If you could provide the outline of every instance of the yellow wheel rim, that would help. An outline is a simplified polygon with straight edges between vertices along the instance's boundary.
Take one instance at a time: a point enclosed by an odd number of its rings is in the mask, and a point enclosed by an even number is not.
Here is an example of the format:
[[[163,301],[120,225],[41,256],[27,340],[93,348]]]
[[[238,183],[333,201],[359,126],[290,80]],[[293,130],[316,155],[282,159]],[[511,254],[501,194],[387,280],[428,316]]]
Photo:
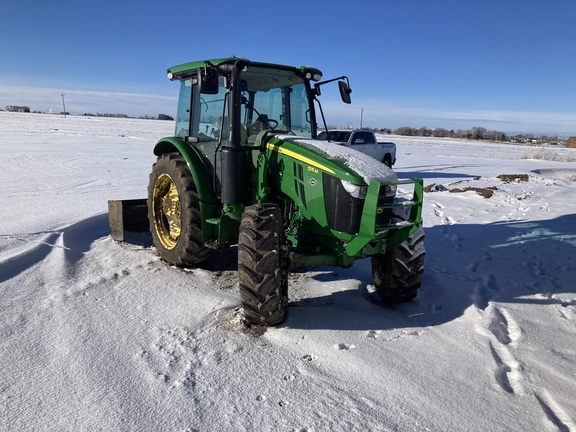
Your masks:
[[[154,224],[157,235],[160,242],[165,249],[170,250],[174,248],[178,242],[181,232],[181,210],[179,197],[177,189],[171,177],[167,174],[163,173],[156,180],[153,192],[153,212]]]

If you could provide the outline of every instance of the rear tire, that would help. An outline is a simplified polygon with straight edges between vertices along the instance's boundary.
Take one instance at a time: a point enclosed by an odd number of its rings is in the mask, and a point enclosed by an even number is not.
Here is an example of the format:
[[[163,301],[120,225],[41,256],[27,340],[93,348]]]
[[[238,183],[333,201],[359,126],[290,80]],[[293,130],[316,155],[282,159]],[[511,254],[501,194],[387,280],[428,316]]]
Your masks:
[[[424,269],[425,251],[425,238],[424,229],[421,227],[396,248],[388,250],[383,254],[372,256],[372,265],[373,283],[382,301],[386,304],[395,304],[410,301],[416,297],[421,284]],[[408,220],[409,208],[405,208],[406,212],[402,211],[392,215],[392,223]]]
[[[182,267],[192,267],[205,258],[209,250],[203,243],[201,227],[201,216],[197,191],[195,184],[185,159],[179,153],[168,153],[161,156],[153,166],[148,187],[148,217],[154,245],[160,257],[171,264]]]
[[[390,155],[388,154],[387,153],[384,157],[382,162],[389,168],[392,168],[392,160]]]
[[[241,304],[243,308],[246,321],[251,324],[267,326],[280,324],[285,320],[287,312],[287,274],[280,269],[280,250],[282,245],[283,231],[282,215],[277,204],[266,203],[249,206],[245,208],[240,224],[238,246],[238,269]]]

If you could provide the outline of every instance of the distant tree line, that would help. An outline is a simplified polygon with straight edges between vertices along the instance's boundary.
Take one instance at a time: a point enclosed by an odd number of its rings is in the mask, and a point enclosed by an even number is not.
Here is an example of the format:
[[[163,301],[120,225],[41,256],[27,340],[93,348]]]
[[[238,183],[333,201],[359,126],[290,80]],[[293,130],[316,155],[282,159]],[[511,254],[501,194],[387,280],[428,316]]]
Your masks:
[[[135,118],[129,116],[125,114],[99,113],[95,114],[91,113],[84,113],[83,116],[99,117],[122,118]],[[174,118],[168,115],[164,114],[159,114],[158,117],[150,116],[146,115],[138,117],[136,118],[143,119],[151,119],[156,120],[154,119],[163,120],[174,120]]]
[[[95,114],[89,113],[84,113],[84,116],[99,117],[119,118],[128,118],[128,115],[124,114],[120,114],[116,113],[117,114],[109,113],[99,113]]]
[[[481,127],[474,127],[470,130],[450,130],[443,128],[439,128],[431,129],[426,127],[416,128],[408,126],[404,126],[393,131],[393,133],[398,135],[413,136],[436,137],[463,138],[465,139],[478,140],[508,141],[509,137],[506,133],[499,131],[491,131]]]
[[[27,106],[21,106],[9,105],[5,107],[5,110],[9,112],[23,112],[28,113],[30,112],[30,108]]]
[[[500,142],[517,142],[521,143],[530,142],[536,142],[540,143],[544,142],[553,143],[557,143],[563,141],[556,136],[550,136],[540,135],[539,138],[535,138],[534,134],[525,134],[509,135],[500,131],[494,131],[481,127],[474,127],[469,130],[450,130],[443,128],[438,128],[432,129],[425,127],[416,128],[409,126],[404,126],[393,130],[388,128],[372,129],[375,132],[386,134],[392,134],[407,136],[436,137],[456,138],[472,140],[484,140]]]

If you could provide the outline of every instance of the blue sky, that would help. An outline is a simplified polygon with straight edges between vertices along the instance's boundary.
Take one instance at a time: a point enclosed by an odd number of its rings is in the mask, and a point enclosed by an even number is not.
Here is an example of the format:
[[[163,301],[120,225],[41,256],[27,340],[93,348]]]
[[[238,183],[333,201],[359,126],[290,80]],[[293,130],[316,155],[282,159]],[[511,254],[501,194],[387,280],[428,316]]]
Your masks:
[[[359,126],[362,109],[364,126],[397,128],[404,125],[466,129],[478,126],[497,131],[576,135],[576,2],[572,0],[451,0],[419,0],[293,1],[286,2],[225,0],[168,2],[141,0],[92,1],[72,0],[0,0],[3,20],[0,29],[0,105],[28,105],[34,111],[61,111],[64,92],[67,110],[73,113],[106,112],[140,115],[174,114],[178,87],[164,76],[168,67],[188,61],[237,55],[260,61],[320,67],[326,78],[348,75],[353,90],[351,107],[337,102],[336,87],[321,94],[329,124]]]

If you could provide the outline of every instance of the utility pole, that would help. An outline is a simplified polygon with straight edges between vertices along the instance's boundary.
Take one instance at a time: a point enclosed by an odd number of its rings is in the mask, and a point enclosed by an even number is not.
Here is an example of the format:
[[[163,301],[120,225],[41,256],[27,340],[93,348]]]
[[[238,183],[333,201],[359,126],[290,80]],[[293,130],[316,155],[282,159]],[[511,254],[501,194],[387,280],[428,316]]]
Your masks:
[[[361,112],[360,128],[361,130],[363,127],[363,109],[362,107]]]
[[[66,111],[64,98],[65,94],[61,94],[62,99],[63,107],[64,118],[66,118]]]

